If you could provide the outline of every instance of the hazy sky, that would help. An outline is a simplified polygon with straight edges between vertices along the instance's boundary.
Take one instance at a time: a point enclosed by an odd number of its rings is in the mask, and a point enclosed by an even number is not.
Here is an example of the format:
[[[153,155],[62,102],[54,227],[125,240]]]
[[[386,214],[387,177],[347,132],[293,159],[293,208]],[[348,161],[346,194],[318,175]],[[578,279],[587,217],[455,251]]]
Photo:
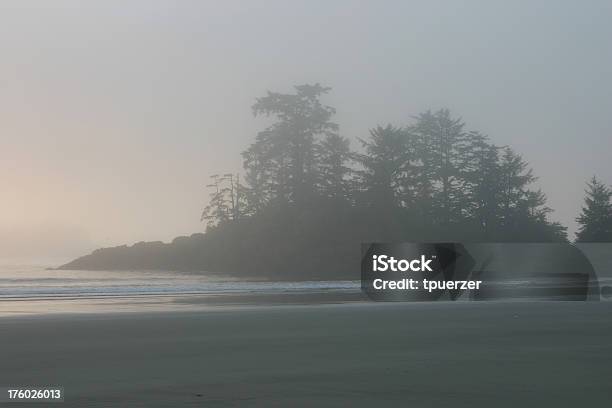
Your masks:
[[[72,256],[90,248],[146,240],[165,240],[203,230],[199,217],[205,199],[208,174],[241,170],[240,153],[264,124],[251,116],[250,105],[267,90],[290,91],[293,84],[317,81],[334,88],[326,101],[337,108],[341,133],[351,138],[362,137],[376,124],[405,124],[421,110],[447,107],[466,121],[469,127],[487,133],[496,143],[513,145],[532,165],[555,213],[551,216],[574,229],[585,180],[594,174],[612,184],[612,2],[508,1],[501,2],[433,1],[216,1],[1,1],[0,5],[0,255]],[[37,235],[37,248],[26,252],[21,243]]]

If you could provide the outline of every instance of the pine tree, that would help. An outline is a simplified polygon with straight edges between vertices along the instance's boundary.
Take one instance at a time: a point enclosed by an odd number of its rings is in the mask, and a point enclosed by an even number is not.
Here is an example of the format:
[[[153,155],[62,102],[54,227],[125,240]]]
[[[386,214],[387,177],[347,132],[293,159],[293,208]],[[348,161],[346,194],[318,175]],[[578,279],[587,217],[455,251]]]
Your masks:
[[[468,153],[469,157],[469,163],[466,179],[467,191],[469,199],[465,209],[468,213],[470,218],[474,220],[483,233],[485,239],[493,238],[492,233],[499,228],[501,221],[502,182],[502,173],[500,163],[500,147],[488,143],[487,137],[476,132],[471,132],[473,137],[472,147]]]
[[[320,193],[324,196],[336,199],[348,199],[350,192],[349,177],[352,171],[347,165],[351,158],[350,145],[349,140],[336,134],[328,134],[320,143],[318,157],[318,181]]]
[[[581,213],[576,220],[580,225],[576,241],[581,242],[612,242],[612,205],[611,200],[612,194],[612,190],[594,177],[587,184],[588,187],[586,191],[585,204],[582,209]]]
[[[468,151],[472,143],[472,134],[464,130],[465,124],[460,118],[453,118],[448,109],[442,109],[436,112],[428,111],[417,116],[416,121],[410,130],[418,142],[418,155],[427,171],[432,187],[432,205],[433,215],[437,224],[446,225],[461,220],[465,214],[466,204],[466,193],[465,179],[468,168]]]
[[[370,131],[370,139],[359,139],[366,153],[355,156],[363,168],[357,171],[362,195],[361,202],[367,206],[383,210],[402,207],[406,206],[405,193],[402,188],[407,184],[405,178],[409,175],[409,171],[411,154],[410,149],[409,136],[405,130],[388,125],[386,127],[378,126]]]
[[[244,153],[246,172],[258,173],[268,185],[269,194],[277,198],[300,205],[309,196],[315,192],[317,177],[317,149],[319,138],[337,133],[338,125],[330,121],[336,110],[321,103],[320,97],[331,90],[318,84],[310,85],[295,86],[295,94],[284,94],[270,91],[266,96],[257,99],[252,108],[254,114],[273,117],[277,120],[257,136],[256,142]],[[254,164],[256,168],[249,168]],[[252,178],[247,174],[247,179]]]
[[[245,199],[242,193],[243,187],[240,183],[239,175],[229,173],[221,175],[216,174],[211,176],[211,184],[205,186],[212,190],[209,194],[209,203],[204,209],[201,216],[201,221],[207,220],[207,227],[213,227],[231,220],[237,220],[242,217],[245,213],[243,209]]]

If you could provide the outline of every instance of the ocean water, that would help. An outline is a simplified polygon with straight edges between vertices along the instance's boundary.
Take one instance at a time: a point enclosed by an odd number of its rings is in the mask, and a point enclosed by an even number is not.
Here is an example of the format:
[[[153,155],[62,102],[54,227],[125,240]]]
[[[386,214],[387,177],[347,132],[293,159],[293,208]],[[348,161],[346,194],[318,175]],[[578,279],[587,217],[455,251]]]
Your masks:
[[[215,294],[245,294],[254,293],[263,294],[300,293],[336,291],[358,292],[360,288],[360,281],[318,281],[284,282],[248,281],[222,278],[202,273],[189,273],[169,271],[95,271],[73,270],[48,270],[46,265],[5,264],[0,266],[0,299],[27,298],[57,298],[129,296],[148,295]]]
[[[171,271],[97,271],[75,270],[50,270],[47,264],[0,264],[0,300],[21,299],[66,299],[98,297],[117,297],[151,295],[199,295],[232,294],[287,294],[336,292],[349,293],[360,293],[360,281],[285,281],[281,282],[265,281],[249,281],[226,278],[204,273],[191,273]],[[516,288],[547,284],[547,282],[528,281],[508,279],[496,285]],[[599,270],[598,282],[601,287],[612,288],[612,278],[609,273],[610,269],[606,267]],[[602,273],[605,269],[608,274]]]

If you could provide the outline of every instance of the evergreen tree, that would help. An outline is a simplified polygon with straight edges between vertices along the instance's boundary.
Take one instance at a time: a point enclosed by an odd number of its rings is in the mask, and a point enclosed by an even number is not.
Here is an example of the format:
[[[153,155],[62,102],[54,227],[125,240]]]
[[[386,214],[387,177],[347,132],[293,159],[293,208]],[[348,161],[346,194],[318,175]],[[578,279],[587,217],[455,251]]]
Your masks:
[[[241,187],[238,175],[228,174],[220,175],[216,174],[211,176],[212,183],[205,187],[212,189],[209,195],[209,202],[203,211],[200,220],[207,220],[207,227],[212,227],[230,220],[237,220],[243,215],[242,208],[245,199],[241,193]]]
[[[472,136],[473,140],[470,155],[469,165],[466,177],[469,197],[467,210],[471,219],[475,220],[477,225],[483,232],[485,240],[493,237],[494,231],[498,229],[501,222],[501,205],[503,193],[501,180],[502,176],[499,153],[500,148],[487,142],[487,137],[473,131]]]
[[[580,226],[577,236],[576,241],[581,242],[612,242],[612,205],[611,200],[612,194],[612,190],[594,177],[587,184],[585,204],[582,208],[581,214],[576,219]]]
[[[227,231],[246,228],[245,235],[254,236],[247,228],[255,228],[257,235],[285,240],[283,245],[288,248],[297,248],[324,235],[336,242],[342,237],[359,237],[363,240],[428,240],[541,241],[566,241],[565,227],[548,220],[551,209],[546,206],[546,197],[542,191],[530,188],[537,179],[524,159],[509,148],[495,146],[481,133],[466,130],[461,119],[451,117],[449,110],[429,111],[416,117],[414,123],[406,127],[381,126],[371,129],[368,139],[360,139],[362,152],[350,152],[348,140],[338,134],[338,126],[330,121],[335,109],[321,103],[319,98],[330,90],[317,84],[297,86],[294,94],[269,93],[255,102],[254,114],[273,116],[275,121],[257,135],[254,142],[243,153],[245,186],[234,175],[214,176],[210,202],[203,215],[209,226],[228,224]],[[241,224],[228,222],[249,216]]]
[[[295,86],[296,94],[285,94],[270,92],[265,96],[257,99],[252,109],[254,114],[276,117],[276,122],[259,134],[255,142],[244,154],[246,168],[249,180],[260,178],[260,185],[264,186],[262,196],[257,199],[263,201],[273,198],[279,198],[284,201],[302,204],[306,198],[315,192],[318,166],[316,159],[317,142],[319,137],[337,134],[338,126],[330,120],[335,113],[335,108],[324,105],[320,102],[320,97],[331,90],[318,84]]]
[[[352,169],[347,165],[351,158],[351,154],[349,144],[349,140],[336,134],[328,134],[321,142],[319,148],[318,161],[319,165],[318,174],[318,179],[319,189],[322,195],[330,198],[339,199],[350,199],[350,177]]]
[[[242,153],[246,181],[248,186],[245,190],[248,212],[254,214],[260,212],[264,207],[272,202],[281,202],[285,203],[289,201],[288,185],[289,177],[289,162],[287,140],[280,134],[274,131],[266,130],[257,134],[256,140],[247,150]]]
[[[509,147],[505,147],[501,156],[499,167],[500,176],[499,180],[500,184],[501,201],[499,210],[501,215],[499,236],[502,241],[527,241],[532,240],[553,241],[566,240],[566,228],[557,223],[548,221],[548,214],[553,211],[546,205],[546,195],[540,190],[532,190],[528,187],[537,180],[527,162]]]
[[[465,126],[460,118],[452,118],[448,109],[443,109],[433,113],[429,111],[417,116],[416,122],[411,128],[411,132],[417,136],[418,146],[418,154],[422,161],[425,169],[425,177],[428,177],[431,185],[432,199],[432,206],[434,221],[442,225],[447,225],[461,220],[465,214],[466,205],[465,188],[465,182],[468,163],[468,158],[466,154],[472,142],[472,136],[463,130]]]
[[[356,155],[356,158],[363,168],[357,171],[362,195],[360,202],[376,209],[383,210],[405,206],[406,202],[406,191],[402,188],[407,184],[405,179],[409,176],[411,154],[409,136],[405,130],[388,125],[384,127],[379,126],[370,130],[370,139],[359,139],[366,153]]]

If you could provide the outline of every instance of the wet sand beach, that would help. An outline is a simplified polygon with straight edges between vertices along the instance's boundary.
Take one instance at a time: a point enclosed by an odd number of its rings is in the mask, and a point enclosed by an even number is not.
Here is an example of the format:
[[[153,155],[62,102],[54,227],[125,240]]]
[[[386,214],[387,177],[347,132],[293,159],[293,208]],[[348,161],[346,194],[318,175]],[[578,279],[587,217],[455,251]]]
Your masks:
[[[562,407],[606,406],[610,401],[612,372],[612,302],[524,302],[404,303],[398,304],[361,302],[350,304],[227,306],[169,312],[97,313],[8,316],[0,318],[1,353],[0,385],[59,385],[65,388],[65,402],[57,405],[71,407],[166,407],[171,406],[342,407],[403,406],[432,407],[515,407],[519,406]]]

